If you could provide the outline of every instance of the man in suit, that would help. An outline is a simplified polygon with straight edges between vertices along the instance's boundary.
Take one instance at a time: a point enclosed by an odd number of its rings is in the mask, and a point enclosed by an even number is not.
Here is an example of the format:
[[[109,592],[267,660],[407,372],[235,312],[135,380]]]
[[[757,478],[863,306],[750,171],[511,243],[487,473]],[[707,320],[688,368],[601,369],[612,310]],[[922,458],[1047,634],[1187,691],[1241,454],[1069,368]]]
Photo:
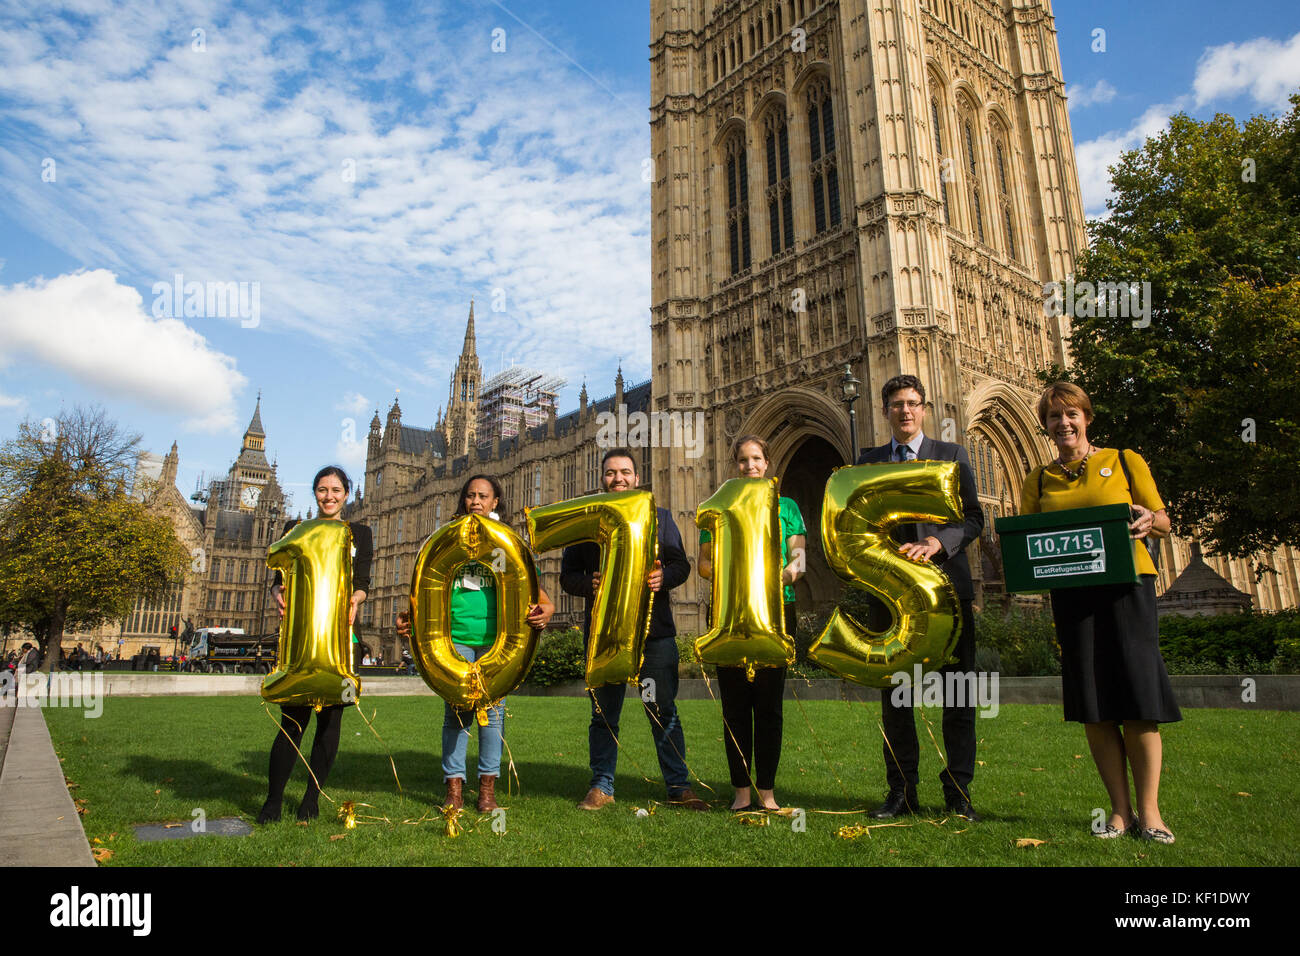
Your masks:
[[[903,555],[926,563],[933,558],[952,583],[961,604],[962,626],[956,649],[956,662],[942,669],[941,673],[975,671],[975,640],[972,604],[974,597],[966,548],[983,530],[984,518],[967,452],[961,445],[931,439],[922,432],[926,412],[924,386],[916,376],[898,375],[886,382],[882,390],[883,408],[893,434],[890,442],[863,452],[856,464],[899,462],[916,460],[957,461],[964,521],[940,526],[926,523],[902,525],[893,530]],[[884,804],[869,813],[875,819],[886,819],[916,811],[919,751],[911,703],[896,707],[891,700],[896,688],[882,689],[882,716],[886,739],[883,749],[889,788]],[[948,700],[946,682],[942,729],[948,764],[940,775],[947,811],[975,822],[979,819],[970,802],[970,786],[974,773],[976,744],[974,700]],[[874,631],[889,627],[889,612],[877,601],[868,624]]]
[[[691,571],[678,529],[667,509],[657,508],[658,558],[645,586],[656,593],[639,676],[643,689],[643,702],[671,804],[705,812],[710,808],[689,786],[689,772],[684,760],[685,740],[675,703],[678,686],[678,654],[675,625],[668,592],[684,583]],[[592,776],[588,792],[578,806],[585,810],[598,810],[614,802],[614,776],[617,762],[619,722],[627,687],[623,683],[592,688],[592,714],[589,729],[589,753]],[[600,580],[600,546],[592,541],[564,548],[560,584],[565,592],[585,599],[584,638],[589,638],[592,603]],[[601,485],[605,492],[629,491],[639,484],[633,453],[625,447],[606,450],[601,465]]]

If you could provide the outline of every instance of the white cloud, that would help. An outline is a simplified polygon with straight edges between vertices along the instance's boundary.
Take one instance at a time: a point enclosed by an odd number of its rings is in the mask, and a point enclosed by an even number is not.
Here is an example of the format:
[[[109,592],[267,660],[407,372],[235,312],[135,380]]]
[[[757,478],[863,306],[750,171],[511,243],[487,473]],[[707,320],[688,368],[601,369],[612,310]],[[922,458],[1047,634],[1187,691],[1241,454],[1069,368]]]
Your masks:
[[[1109,167],[1118,161],[1121,152],[1137,148],[1148,138],[1157,134],[1167,126],[1169,118],[1181,108],[1181,101],[1174,104],[1157,104],[1150,107],[1126,130],[1110,132],[1094,139],[1077,144],[1075,151],[1085,212],[1090,218],[1105,214],[1105,204],[1111,193]]]
[[[0,409],[20,409],[26,407],[27,401],[24,397],[18,396],[10,396],[0,393]]]
[[[1110,103],[1115,97],[1118,91],[1103,77],[1090,87],[1076,84],[1067,88],[1066,93],[1070,109],[1082,109],[1092,105]]]
[[[1198,61],[1194,84],[1196,105],[1200,106],[1217,99],[1227,99],[1247,92],[1255,102],[1268,107],[1284,109],[1288,106],[1288,96],[1300,87],[1300,33],[1296,33],[1287,41],[1278,41],[1264,36],[1238,44],[1230,43],[1207,48]]]
[[[0,287],[0,366],[21,356],[44,364],[116,396],[126,395],[144,404],[170,406],[189,416],[188,427],[217,431],[235,425],[235,397],[247,384],[234,359],[211,348],[204,337],[176,318],[154,318],[144,307],[139,291],[118,281],[114,273],[99,269]]]
[[[371,401],[363,395],[354,391],[349,391],[344,393],[341,399],[335,406],[337,410],[348,412],[354,415],[362,415],[372,407]]]

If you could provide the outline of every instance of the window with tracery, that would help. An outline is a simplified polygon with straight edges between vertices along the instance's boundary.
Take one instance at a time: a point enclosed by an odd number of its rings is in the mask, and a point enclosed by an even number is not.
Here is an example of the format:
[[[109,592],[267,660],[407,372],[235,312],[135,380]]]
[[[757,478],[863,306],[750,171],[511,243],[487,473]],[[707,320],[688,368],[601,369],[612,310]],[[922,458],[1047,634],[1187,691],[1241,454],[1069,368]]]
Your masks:
[[[736,275],[751,266],[751,253],[748,202],[748,176],[746,150],[742,135],[737,133],[728,140],[725,161],[727,184],[727,229],[731,274]]]
[[[807,105],[810,164],[809,174],[811,181],[816,234],[839,224],[841,216],[838,174],[836,160],[836,142],[832,100],[828,84],[824,81],[814,83],[808,94]]]
[[[764,123],[765,152],[767,181],[766,196],[768,208],[770,247],[771,255],[776,255],[794,245],[793,206],[791,183],[788,128],[783,111],[770,111]]]

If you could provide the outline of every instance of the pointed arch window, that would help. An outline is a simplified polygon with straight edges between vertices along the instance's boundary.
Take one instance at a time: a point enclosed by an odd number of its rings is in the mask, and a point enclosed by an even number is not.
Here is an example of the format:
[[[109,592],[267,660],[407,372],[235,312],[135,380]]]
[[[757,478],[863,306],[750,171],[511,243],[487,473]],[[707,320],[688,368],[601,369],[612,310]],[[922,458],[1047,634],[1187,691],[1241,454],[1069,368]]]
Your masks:
[[[774,110],[769,113],[764,123],[767,184],[766,191],[769,225],[770,251],[773,256],[793,246],[794,242],[792,189],[791,184],[788,126],[783,112]]]
[[[968,160],[969,174],[969,185],[972,216],[976,236],[982,244],[986,241],[983,223],[982,208],[976,147],[970,122],[968,118],[964,123],[965,142]]]
[[[943,149],[942,130],[937,99],[932,97],[931,101],[932,117],[936,155],[939,166],[938,171],[938,180],[945,224],[951,225],[951,220],[948,196],[945,167],[945,158]]]
[[[814,211],[815,231],[820,233],[831,227],[839,225],[841,216],[833,109],[829,86],[822,81],[814,84],[807,97],[808,130],[810,153],[810,175]]]
[[[727,231],[731,274],[736,275],[751,267],[751,254],[748,203],[748,178],[747,159],[744,138],[739,132],[728,139],[725,162],[727,183]]]
[[[1006,249],[1009,260],[1018,261],[1015,230],[1014,224],[1015,220],[1014,209],[1007,170],[1008,158],[1004,144],[1005,138],[1001,129],[996,127],[992,131],[995,144],[995,158],[997,173],[998,198],[1005,235]]]

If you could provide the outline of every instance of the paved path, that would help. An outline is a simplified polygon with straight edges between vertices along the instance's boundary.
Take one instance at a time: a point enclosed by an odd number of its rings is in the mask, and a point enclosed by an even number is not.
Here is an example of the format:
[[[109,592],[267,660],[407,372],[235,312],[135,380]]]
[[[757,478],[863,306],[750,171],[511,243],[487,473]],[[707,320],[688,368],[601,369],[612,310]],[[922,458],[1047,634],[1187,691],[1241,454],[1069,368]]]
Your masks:
[[[96,866],[90,847],[54,750],[41,707],[0,707],[0,762],[0,866]]]

